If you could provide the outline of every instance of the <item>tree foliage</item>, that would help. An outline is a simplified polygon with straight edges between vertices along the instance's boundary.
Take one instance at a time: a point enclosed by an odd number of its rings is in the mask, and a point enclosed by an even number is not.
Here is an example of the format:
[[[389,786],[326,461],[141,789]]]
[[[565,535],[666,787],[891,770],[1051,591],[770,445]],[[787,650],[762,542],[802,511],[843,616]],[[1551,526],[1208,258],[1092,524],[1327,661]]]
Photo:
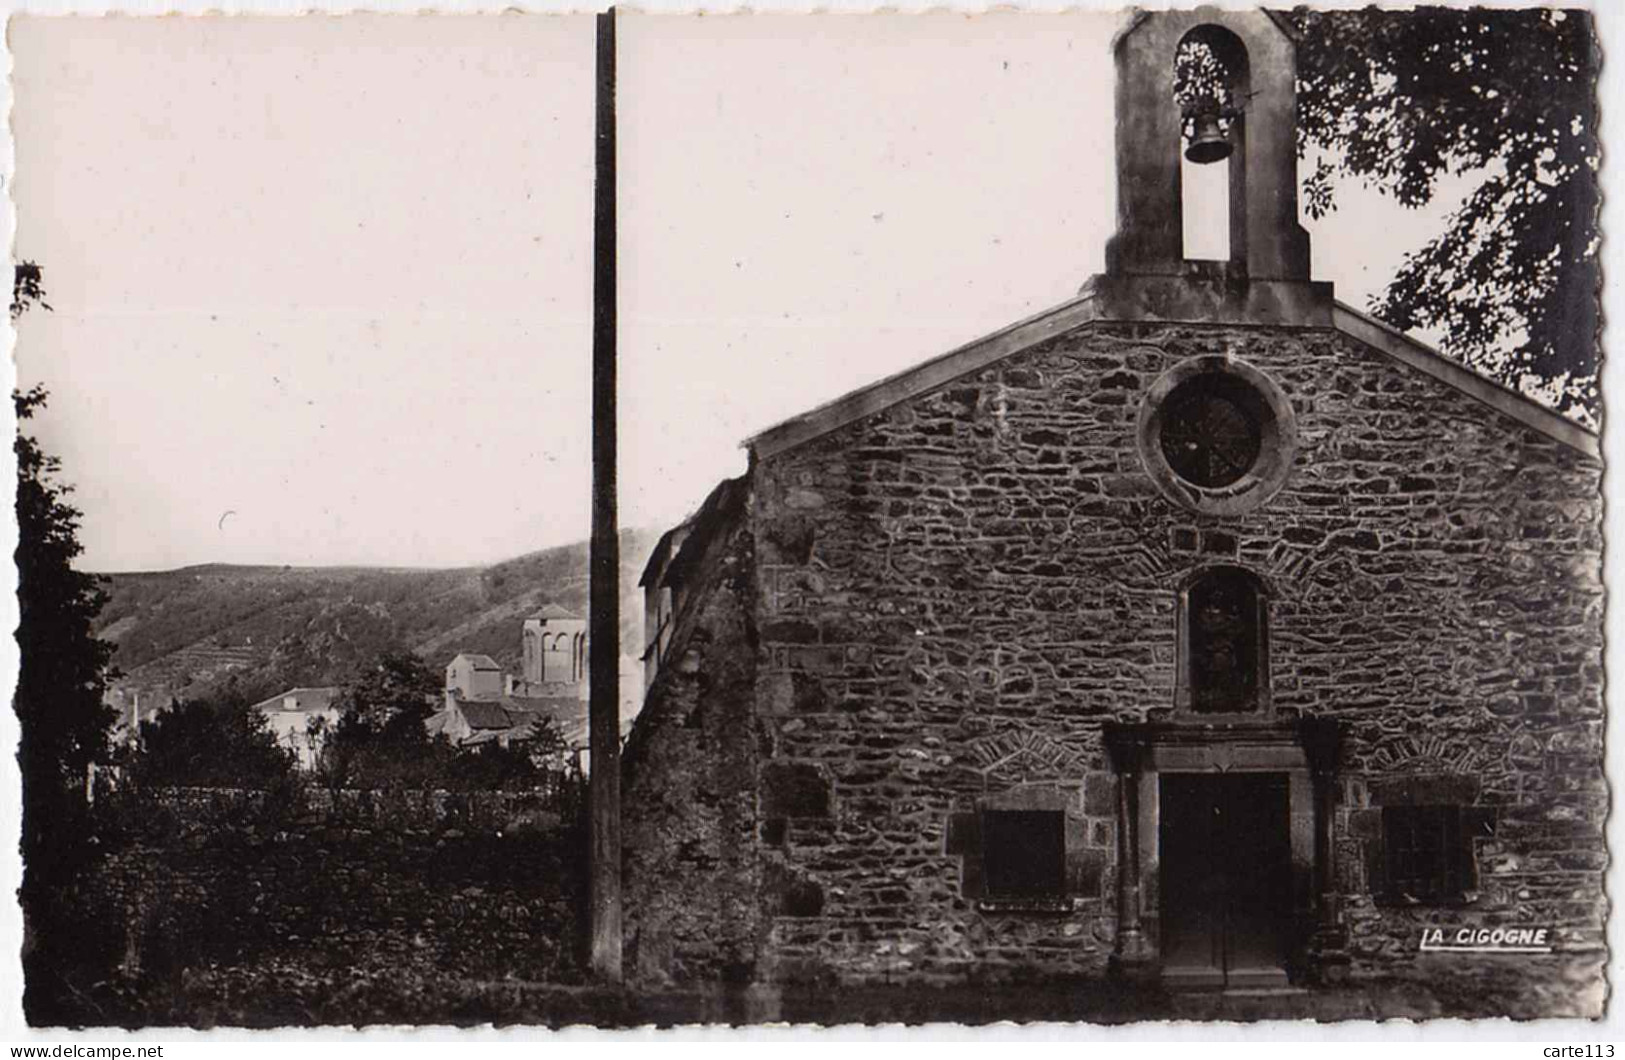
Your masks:
[[[20,658],[14,705],[21,727],[19,756],[24,786],[24,852],[47,871],[53,857],[64,855],[78,833],[87,773],[92,763],[106,761],[113,711],[103,704],[113,646],[93,636],[93,624],[106,598],[95,576],[73,568],[82,548],[78,540],[81,513],[67,501],[72,487],[60,481],[60,460],[46,453],[33,436],[20,430],[16,438],[18,542],[15,557],[18,582],[19,624],[16,632]],[[14,319],[31,305],[43,305],[38,266],[27,264],[16,267],[12,311]],[[48,400],[45,390],[37,387],[12,396],[18,421],[28,421]]]
[[[14,556],[18,581],[18,628],[19,667],[14,702],[20,730],[18,757],[22,783],[22,843],[24,874],[19,895],[24,916],[24,1010],[35,1023],[53,1018],[63,962],[86,945],[85,928],[76,915],[68,895],[93,855],[86,791],[90,765],[107,760],[113,711],[102,703],[113,646],[93,636],[93,624],[106,598],[95,576],[73,569],[82,550],[78,538],[81,513],[67,501],[72,488],[60,481],[60,461],[46,453],[32,436],[20,429],[16,437],[18,542]],[[15,268],[11,313],[14,320],[32,306],[45,308],[39,267],[28,262]],[[29,420],[48,400],[43,387],[12,395],[19,423]]]
[[[267,788],[287,781],[293,772],[293,752],[279,745],[264,716],[244,703],[189,701],[177,701],[154,719],[141,723],[139,751],[130,760],[131,775],[140,785],[157,787],[200,786]]]
[[[17,503],[19,538],[15,556],[19,586],[19,673],[15,704],[22,730],[21,756],[26,784],[68,791],[81,789],[91,763],[106,761],[113,711],[102,704],[113,646],[92,636],[92,625],[105,597],[94,575],[73,569],[72,562],[83,551],[77,538],[81,513],[66,501],[72,487],[59,482],[60,461],[44,452],[33,437],[20,431],[13,445],[18,464]],[[38,387],[13,397],[18,420],[28,420],[46,401],[46,393]]]
[[[433,710],[442,681],[418,655],[406,650],[383,651],[373,666],[344,686],[334,705],[339,709],[339,722],[323,735],[316,768],[329,787],[405,788],[420,787],[435,774],[435,749],[424,725]]]
[[[415,746],[428,742],[424,722],[435,710],[444,681],[421,657],[408,650],[390,650],[381,654],[376,663],[343,689],[337,702],[340,712],[338,733],[366,733],[369,739],[399,746]]]
[[[443,678],[413,652],[398,650],[382,652],[375,665],[344,687],[335,703],[340,713],[336,726],[321,726],[316,768],[319,777],[329,788],[485,790],[500,788],[532,788],[546,781],[548,773],[560,770],[566,746],[558,727],[550,720],[540,724],[527,740],[505,748],[492,743],[476,748],[455,748],[444,736],[430,737],[425,724],[439,706],[443,695]]]
[[[24,261],[14,266],[14,292],[10,307],[10,315],[14,320],[35,305],[49,312],[52,307],[44,301],[43,276],[42,269],[36,262]]]
[[[1198,112],[1217,115],[1223,109],[1234,105],[1233,73],[1208,40],[1198,37],[1189,37],[1181,42],[1176,52],[1174,86],[1176,102],[1186,114]]]
[[[1442,175],[1477,172],[1484,178],[1439,236],[1411,254],[1370,308],[1399,329],[1440,328],[1448,352],[1513,387],[1535,376],[1561,412],[1592,420],[1597,410],[1597,108],[1594,85],[1598,56],[1590,15],[1577,11],[1423,7],[1413,10],[1297,10],[1290,16],[1299,33],[1299,150],[1319,152],[1319,163],[1304,185],[1307,213],[1318,217],[1335,207],[1335,179],[1353,176],[1412,208],[1432,202]]]

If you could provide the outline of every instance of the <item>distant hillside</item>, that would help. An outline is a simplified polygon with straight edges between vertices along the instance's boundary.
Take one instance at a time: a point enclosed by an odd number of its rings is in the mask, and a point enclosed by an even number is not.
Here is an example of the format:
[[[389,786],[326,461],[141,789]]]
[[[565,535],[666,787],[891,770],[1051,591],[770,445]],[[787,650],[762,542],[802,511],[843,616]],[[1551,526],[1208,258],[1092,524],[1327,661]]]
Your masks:
[[[97,633],[118,645],[114,663],[123,673],[116,686],[143,689],[148,696],[205,695],[232,682],[241,694],[260,699],[292,686],[343,683],[382,649],[410,647],[438,666],[460,650],[488,653],[511,671],[520,669],[520,624],[525,615],[551,601],[586,616],[588,595],[588,545],[583,542],[533,553],[488,567],[438,570],[373,568],[314,568],[208,565],[154,573],[125,573],[105,576],[110,598],[99,619]],[[622,654],[641,653],[642,601],[635,583],[659,533],[633,530],[622,532]]]

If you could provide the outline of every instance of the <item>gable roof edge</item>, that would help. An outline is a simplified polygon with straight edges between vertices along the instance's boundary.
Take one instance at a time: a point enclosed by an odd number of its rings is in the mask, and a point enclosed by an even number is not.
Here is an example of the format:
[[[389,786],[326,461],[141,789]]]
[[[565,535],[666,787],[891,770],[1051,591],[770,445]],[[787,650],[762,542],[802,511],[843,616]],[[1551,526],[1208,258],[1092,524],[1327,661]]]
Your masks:
[[[1085,323],[1101,319],[1097,295],[1087,288],[1085,293],[900,372],[858,388],[817,407],[754,434],[743,443],[753,460],[770,457],[815,439],[1009,357]],[[1600,436],[1530,397],[1485,376],[1383,322],[1340,301],[1333,302],[1333,328],[1592,458],[1601,459]]]
[[[287,697],[298,697],[302,693],[317,693],[312,698],[325,700],[320,707],[300,707],[295,709],[299,712],[306,712],[331,709],[341,690],[339,686],[294,686],[284,691],[253,704],[246,708],[249,711],[268,712],[273,711],[283,713],[282,704]]]
[[[936,387],[997,362],[1099,317],[1094,293],[1088,292],[869,385],[862,386],[815,408],[750,436],[743,444],[754,460],[770,457],[886,409]]]
[[[1376,318],[1338,301],[1333,305],[1333,322],[1336,329],[1387,355],[1420,371],[1537,431],[1593,458],[1601,459],[1600,437],[1581,425],[1522,393],[1505,386],[1448,357],[1436,349],[1409,336]]]

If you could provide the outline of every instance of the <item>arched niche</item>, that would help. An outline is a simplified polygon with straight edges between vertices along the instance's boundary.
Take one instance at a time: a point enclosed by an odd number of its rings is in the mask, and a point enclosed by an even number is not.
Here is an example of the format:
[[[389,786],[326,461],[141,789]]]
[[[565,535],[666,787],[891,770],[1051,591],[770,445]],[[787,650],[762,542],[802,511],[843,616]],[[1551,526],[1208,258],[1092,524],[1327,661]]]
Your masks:
[[[1235,33],[1221,26],[1203,22],[1184,33],[1174,52],[1173,99],[1181,118],[1180,164],[1182,257],[1186,260],[1224,261],[1235,275],[1247,274],[1246,103],[1250,95],[1250,66],[1245,44]],[[1202,161],[1203,157],[1229,152],[1221,161]]]
[[[1255,572],[1235,564],[1212,564],[1190,573],[1180,585],[1178,607],[1178,660],[1174,715],[1202,719],[1233,714],[1262,720],[1271,716],[1269,632],[1269,584]]]

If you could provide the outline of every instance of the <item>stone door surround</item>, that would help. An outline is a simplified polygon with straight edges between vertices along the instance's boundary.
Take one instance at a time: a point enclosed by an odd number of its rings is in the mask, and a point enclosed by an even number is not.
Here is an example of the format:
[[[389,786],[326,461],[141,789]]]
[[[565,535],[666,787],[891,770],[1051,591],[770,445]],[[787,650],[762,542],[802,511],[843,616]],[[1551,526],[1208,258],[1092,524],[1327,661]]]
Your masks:
[[[1292,911],[1296,947],[1311,965],[1339,934],[1331,861],[1333,781],[1340,733],[1337,724],[1313,718],[1261,723],[1155,723],[1107,725],[1104,739],[1118,778],[1117,834],[1119,838],[1117,885],[1118,928],[1112,961],[1114,970],[1129,977],[1155,976],[1161,973],[1159,885],[1160,774],[1165,773],[1283,772],[1288,778]]]

